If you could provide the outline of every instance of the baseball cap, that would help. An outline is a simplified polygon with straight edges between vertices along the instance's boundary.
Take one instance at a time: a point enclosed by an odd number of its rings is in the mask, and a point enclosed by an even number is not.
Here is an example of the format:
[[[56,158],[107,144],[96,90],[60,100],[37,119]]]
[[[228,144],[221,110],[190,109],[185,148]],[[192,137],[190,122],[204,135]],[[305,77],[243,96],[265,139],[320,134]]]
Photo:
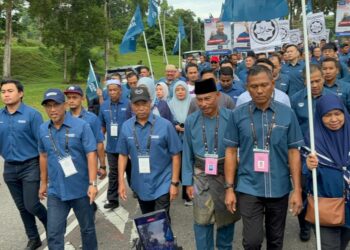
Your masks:
[[[213,56],[210,58],[210,62],[214,62],[218,63],[219,62],[219,58],[217,56]]]
[[[76,85],[71,85],[73,86],[69,86],[64,92],[65,95],[70,94],[68,93],[78,94],[82,96],[84,95],[83,92],[83,91],[80,86]]]
[[[43,105],[48,101],[54,101],[59,104],[61,104],[65,102],[65,97],[61,90],[57,89],[49,89],[44,93],[43,102],[42,100],[41,105]]]
[[[147,88],[142,86],[140,87],[132,88],[130,96],[131,102],[134,103],[140,101],[150,101],[150,95]]]
[[[117,79],[111,79],[106,81],[106,86],[108,87],[110,85],[116,85],[121,86],[121,82]]]

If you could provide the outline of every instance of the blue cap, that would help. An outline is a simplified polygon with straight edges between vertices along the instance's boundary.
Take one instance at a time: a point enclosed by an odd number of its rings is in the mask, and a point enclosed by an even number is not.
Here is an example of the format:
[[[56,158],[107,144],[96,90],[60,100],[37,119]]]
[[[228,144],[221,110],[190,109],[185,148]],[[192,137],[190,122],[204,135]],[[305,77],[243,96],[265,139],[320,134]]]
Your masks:
[[[65,96],[66,95],[70,93],[78,94],[82,96],[84,95],[83,92],[83,91],[79,85],[71,85],[73,86],[69,86],[64,92]]]
[[[65,101],[65,97],[61,90],[57,89],[48,89],[45,93],[41,105],[43,105],[48,101],[54,101],[59,104],[64,103]]]

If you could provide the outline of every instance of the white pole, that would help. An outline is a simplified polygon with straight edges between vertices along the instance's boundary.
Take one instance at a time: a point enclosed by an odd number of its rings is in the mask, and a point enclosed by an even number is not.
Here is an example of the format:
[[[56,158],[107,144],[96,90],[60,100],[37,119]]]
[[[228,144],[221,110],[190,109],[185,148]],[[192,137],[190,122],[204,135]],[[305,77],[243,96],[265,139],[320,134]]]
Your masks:
[[[161,26],[161,23],[159,14],[158,13],[158,18],[159,28],[161,36],[163,47],[163,52],[165,56],[165,58],[166,64],[168,64],[168,60],[165,46],[165,42]]]
[[[178,54],[179,66],[179,70],[183,69],[182,68],[181,59],[181,35],[179,32],[178,36],[179,42],[179,50]]]
[[[148,59],[148,61],[152,77],[154,80],[154,75],[151,62],[149,51],[146,37],[145,33],[143,30],[143,34],[145,46]]]
[[[309,127],[310,133],[310,143],[311,153],[315,153],[314,127],[313,117],[312,96],[311,90],[310,71],[308,40],[306,10],[305,0],[302,0],[303,27],[304,39],[305,62],[306,72],[308,103]],[[318,199],[317,175],[316,169],[313,169],[312,173],[313,185],[314,204],[315,208],[315,220],[316,236],[317,250],[321,250],[320,226],[319,220]]]

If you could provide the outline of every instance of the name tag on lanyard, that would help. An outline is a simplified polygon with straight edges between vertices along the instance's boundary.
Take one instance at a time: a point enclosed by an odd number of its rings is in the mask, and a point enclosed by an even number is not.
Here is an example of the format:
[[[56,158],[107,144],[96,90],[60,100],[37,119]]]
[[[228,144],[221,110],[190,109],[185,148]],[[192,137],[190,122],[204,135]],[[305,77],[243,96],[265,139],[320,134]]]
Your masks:
[[[262,172],[267,173],[270,171],[269,160],[269,150],[255,149],[253,150],[254,158],[254,171],[257,172]]]
[[[110,128],[112,138],[113,137],[117,137],[118,135],[118,124],[114,123],[111,123]]]
[[[138,156],[139,173],[142,174],[150,174],[151,172],[150,163],[150,159],[149,155],[141,155],[143,156]]]
[[[218,161],[218,155],[216,154],[205,154],[205,174],[210,175],[217,175]]]
[[[78,173],[76,169],[72,160],[71,156],[67,156],[67,157],[62,158],[59,160],[59,164],[60,164],[66,178],[67,177],[68,177]]]

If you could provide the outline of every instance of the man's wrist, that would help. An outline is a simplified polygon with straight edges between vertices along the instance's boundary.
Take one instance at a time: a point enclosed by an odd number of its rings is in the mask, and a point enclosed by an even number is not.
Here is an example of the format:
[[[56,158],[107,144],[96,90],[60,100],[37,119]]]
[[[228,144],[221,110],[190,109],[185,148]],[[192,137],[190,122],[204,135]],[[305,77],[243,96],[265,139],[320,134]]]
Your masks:
[[[104,165],[100,165],[100,167],[98,168],[105,170],[106,170],[106,166]]]
[[[180,183],[179,181],[171,181],[171,185],[176,186],[174,187],[178,187]]]
[[[97,187],[97,182],[95,179],[94,181],[90,181],[89,184],[89,186]]]

